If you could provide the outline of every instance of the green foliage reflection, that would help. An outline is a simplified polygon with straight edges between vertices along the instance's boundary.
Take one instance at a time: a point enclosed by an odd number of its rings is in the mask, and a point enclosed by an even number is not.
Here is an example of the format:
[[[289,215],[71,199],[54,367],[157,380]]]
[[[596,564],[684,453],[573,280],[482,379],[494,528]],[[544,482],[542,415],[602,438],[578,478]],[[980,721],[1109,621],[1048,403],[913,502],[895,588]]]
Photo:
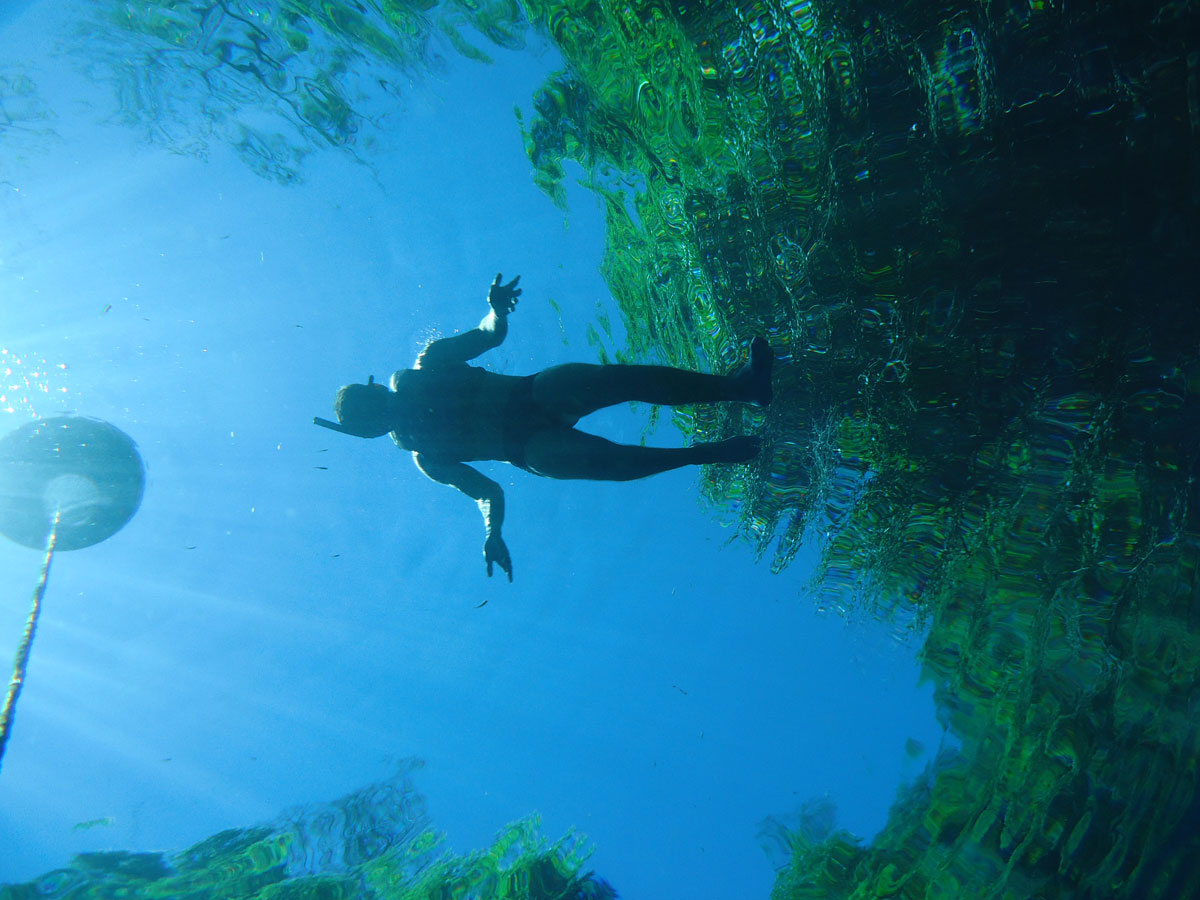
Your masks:
[[[0,146],[11,163],[22,163],[58,139],[50,123],[56,118],[48,104],[43,100],[33,79],[22,67],[11,66],[0,71]]]
[[[777,897],[1176,897],[1200,892],[1196,703],[1200,653],[1194,615],[1200,535],[1194,479],[1200,467],[1200,324],[1194,314],[1195,118],[1184,7],[1077,9],[1051,3],[747,0],[720,3],[527,0],[529,19],[554,38],[569,64],[540,94],[525,136],[539,182],[559,204],[565,160],[577,161],[608,205],[607,277],[625,318],[632,357],[731,368],[755,333],[769,334],[783,365],[765,427],[771,450],[757,471],[708,473],[705,488],[780,572],[809,538],[822,552],[815,588],[826,606],[868,605],[895,622],[929,625],[923,656],[945,722],[964,745],[898,802],[887,830],[868,848],[835,831],[819,840],[798,837]],[[700,409],[675,415],[684,431],[707,440],[755,426],[742,410]]]
[[[130,900],[344,900],[438,900],[455,896],[475,900],[614,900],[616,894],[606,883],[581,869],[588,853],[574,836],[550,845],[538,835],[536,820],[524,820],[505,828],[490,848],[460,856],[449,853],[425,817],[422,798],[415,793],[405,770],[392,780],[376,784],[333,803],[287,813],[271,826],[224,831],[176,854],[115,852],[79,854],[69,865],[27,884],[0,886],[0,900],[24,900],[28,898],[126,898]]]
[[[366,4],[345,0],[207,0],[122,0],[110,6],[100,29],[88,25],[83,59],[96,77],[112,81],[120,101],[119,118],[176,151],[204,155],[212,142],[231,145],[256,172],[284,183],[297,178],[303,158],[315,149],[334,147],[357,153],[373,144],[384,121],[394,124],[397,105],[410,81],[441,65],[445,50],[487,63],[485,47],[523,47],[525,24],[516,0],[375,0]]]

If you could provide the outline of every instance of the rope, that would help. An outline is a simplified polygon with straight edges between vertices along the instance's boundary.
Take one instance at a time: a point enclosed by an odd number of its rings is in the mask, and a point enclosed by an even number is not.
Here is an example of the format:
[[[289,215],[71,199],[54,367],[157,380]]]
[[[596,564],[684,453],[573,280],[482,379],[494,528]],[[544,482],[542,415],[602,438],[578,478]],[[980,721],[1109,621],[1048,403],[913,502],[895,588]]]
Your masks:
[[[39,581],[35,589],[30,611],[20,643],[18,647],[12,676],[3,708],[0,712],[0,763],[2,763],[4,752],[15,715],[16,703],[22,687],[43,597],[45,592],[60,520],[60,511],[56,511],[46,547],[46,554],[42,567]]]

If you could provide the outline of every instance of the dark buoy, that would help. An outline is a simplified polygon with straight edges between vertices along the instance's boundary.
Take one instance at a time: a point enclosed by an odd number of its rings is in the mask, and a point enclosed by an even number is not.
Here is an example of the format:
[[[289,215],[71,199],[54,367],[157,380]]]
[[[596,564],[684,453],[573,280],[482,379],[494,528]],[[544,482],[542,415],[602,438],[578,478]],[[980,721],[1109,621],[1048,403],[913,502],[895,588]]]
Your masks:
[[[144,467],[134,441],[113,425],[92,418],[65,416],[31,422],[0,438],[0,533],[23,545],[45,551],[45,557],[0,718],[0,762],[9,736],[46,587],[54,551],[80,549],[103,541],[121,529],[139,508],[144,489]]]

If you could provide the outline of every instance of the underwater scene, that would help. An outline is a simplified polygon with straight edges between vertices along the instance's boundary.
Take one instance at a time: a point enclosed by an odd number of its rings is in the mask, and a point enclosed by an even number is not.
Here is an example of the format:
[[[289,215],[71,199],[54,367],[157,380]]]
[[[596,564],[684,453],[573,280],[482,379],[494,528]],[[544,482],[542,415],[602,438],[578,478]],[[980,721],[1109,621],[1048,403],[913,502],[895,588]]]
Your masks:
[[[33,898],[1012,898],[1200,898],[1200,263],[1200,14],[1191,2],[1069,4],[1061,0],[676,0],[6,0],[0,17],[0,654],[16,650],[0,723],[0,899]]]

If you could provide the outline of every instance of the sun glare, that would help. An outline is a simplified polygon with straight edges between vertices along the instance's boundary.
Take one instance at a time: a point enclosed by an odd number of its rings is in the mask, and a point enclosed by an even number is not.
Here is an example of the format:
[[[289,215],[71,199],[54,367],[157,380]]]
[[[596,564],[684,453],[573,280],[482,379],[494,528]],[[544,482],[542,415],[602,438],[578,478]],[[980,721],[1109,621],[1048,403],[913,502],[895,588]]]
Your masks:
[[[5,347],[0,347],[0,365],[4,379],[0,383],[0,412],[39,418],[38,404],[49,406],[48,400],[52,394],[67,394],[69,389],[62,383],[67,369],[66,363],[50,363],[47,359],[36,354],[19,354]]]

